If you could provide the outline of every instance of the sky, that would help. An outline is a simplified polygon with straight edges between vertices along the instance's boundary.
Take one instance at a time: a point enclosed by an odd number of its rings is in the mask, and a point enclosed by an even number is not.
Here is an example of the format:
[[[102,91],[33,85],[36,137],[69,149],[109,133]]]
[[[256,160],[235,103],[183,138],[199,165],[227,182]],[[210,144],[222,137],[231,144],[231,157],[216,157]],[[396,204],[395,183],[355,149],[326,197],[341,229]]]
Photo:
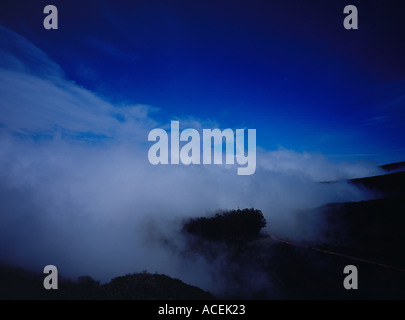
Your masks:
[[[404,131],[405,76],[403,11],[400,2],[355,1],[359,11],[359,30],[343,29],[344,1],[52,1],[58,8],[59,30],[45,30],[43,25],[45,1],[15,1],[1,1],[0,8],[0,261],[41,271],[46,264],[55,264],[65,276],[74,277],[86,274],[103,281],[128,273],[145,270],[167,274],[215,292],[215,268],[196,258],[187,259],[181,253],[185,245],[178,233],[185,218],[210,215],[218,209],[255,208],[262,210],[268,224],[265,230],[290,239],[312,241],[321,239],[323,222],[314,216],[313,225],[301,226],[298,213],[333,202],[360,201],[379,196],[347,183],[345,179],[382,174],[379,164],[405,160]],[[257,169],[252,176],[238,176],[234,165],[151,165],[148,160],[148,133],[155,128],[169,128],[171,119],[180,121],[180,128],[257,129]],[[319,181],[341,181],[333,184],[320,184]]]
[[[159,123],[168,124],[170,120],[187,118],[215,122],[220,128],[253,128],[257,130],[257,144],[268,151],[283,148],[304,152],[319,152],[337,160],[370,159],[380,164],[405,160],[404,129],[405,46],[403,41],[405,30],[401,1],[392,1],[383,5],[378,1],[355,1],[359,12],[359,30],[347,30],[343,28],[343,8],[347,3],[343,1],[287,1],[140,1],[53,1],[59,12],[59,30],[45,30],[42,24],[45,1],[2,1],[0,13],[0,24],[28,39],[58,65],[66,78],[117,105],[147,105],[157,110],[154,116]]]

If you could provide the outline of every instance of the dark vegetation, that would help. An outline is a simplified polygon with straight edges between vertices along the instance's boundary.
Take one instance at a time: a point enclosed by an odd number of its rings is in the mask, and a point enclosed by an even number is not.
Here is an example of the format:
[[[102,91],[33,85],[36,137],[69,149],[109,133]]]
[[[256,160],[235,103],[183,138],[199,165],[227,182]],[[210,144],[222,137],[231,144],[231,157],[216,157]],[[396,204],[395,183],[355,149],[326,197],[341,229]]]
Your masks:
[[[224,211],[220,214],[219,212],[213,217],[204,217],[191,219],[184,224],[183,231],[203,239],[213,241],[224,241],[230,243],[251,240],[258,237],[261,229],[266,226],[266,221],[261,211],[256,209],[251,208],[251,209]]]
[[[263,299],[272,297],[269,275],[263,272],[263,264],[260,257],[263,253],[254,249],[251,244],[267,237],[265,234],[261,234],[261,230],[265,227],[267,223],[261,211],[253,208],[221,211],[211,217],[192,218],[184,222],[182,232],[186,240],[187,246],[184,254],[189,256],[196,255],[205,259],[213,266],[212,277],[217,280],[218,291],[215,296],[225,299]]]

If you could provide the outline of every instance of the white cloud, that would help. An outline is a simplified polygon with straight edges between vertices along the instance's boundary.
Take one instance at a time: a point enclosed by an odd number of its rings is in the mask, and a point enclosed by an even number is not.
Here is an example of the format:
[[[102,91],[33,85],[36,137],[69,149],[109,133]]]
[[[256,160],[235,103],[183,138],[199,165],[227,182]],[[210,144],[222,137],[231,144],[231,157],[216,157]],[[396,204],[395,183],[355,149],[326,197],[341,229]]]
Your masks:
[[[48,58],[46,54],[22,37],[0,26],[0,37],[9,45],[3,45],[0,53],[3,59],[0,68],[0,116],[2,126],[16,133],[42,133],[54,135],[64,133],[75,135],[83,133],[89,133],[111,137],[118,137],[124,133],[135,136],[156,123],[148,117],[148,112],[155,109],[144,105],[126,106],[115,106],[87,90],[64,78],[58,66]]]
[[[355,178],[381,174],[383,170],[378,167],[374,164],[369,162],[333,162],[321,154],[309,153],[308,152],[298,153],[291,150],[280,149],[276,151],[263,151],[261,158],[260,165],[267,170],[275,172],[283,172],[287,174],[295,175],[301,172],[303,174],[314,181],[331,181]]]

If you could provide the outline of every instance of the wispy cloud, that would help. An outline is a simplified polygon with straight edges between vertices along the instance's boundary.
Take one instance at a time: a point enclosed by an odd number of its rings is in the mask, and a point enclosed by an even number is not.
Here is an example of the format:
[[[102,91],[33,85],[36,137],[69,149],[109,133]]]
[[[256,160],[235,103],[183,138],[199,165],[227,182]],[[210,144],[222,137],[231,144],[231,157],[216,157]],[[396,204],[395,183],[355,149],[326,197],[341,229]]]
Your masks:
[[[116,137],[123,133],[135,135],[142,132],[144,128],[155,124],[148,116],[148,112],[155,109],[144,105],[124,106],[115,106],[87,90],[64,78],[60,68],[48,58],[45,53],[20,36],[6,29],[0,28],[0,39],[6,39],[8,45],[1,46],[0,53],[3,58],[0,70],[0,80],[2,84],[0,88],[0,118],[3,126],[13,132],[28,134],[33,133],[56,134],[67,133],[73,136],[79,136],[84,133],[88,133],[110,137]]]

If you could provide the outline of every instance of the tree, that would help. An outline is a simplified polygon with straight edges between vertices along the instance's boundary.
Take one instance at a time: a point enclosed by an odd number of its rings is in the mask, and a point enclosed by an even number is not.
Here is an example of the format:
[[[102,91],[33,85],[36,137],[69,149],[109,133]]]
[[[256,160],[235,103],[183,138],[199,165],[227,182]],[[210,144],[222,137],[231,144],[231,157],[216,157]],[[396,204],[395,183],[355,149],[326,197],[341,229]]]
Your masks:
[[[261,211],[253,208],[249,209],[247,208],[242,210],[239,209],[235,210],[225,211],[218,213],[214,216],[209,218],[203,217],[190,219],[184,224],[183,231],[200,238],[212,241],[222,241],[229,242],[250,240],[258,236],[262,228],[266,226],[266,221]]]

